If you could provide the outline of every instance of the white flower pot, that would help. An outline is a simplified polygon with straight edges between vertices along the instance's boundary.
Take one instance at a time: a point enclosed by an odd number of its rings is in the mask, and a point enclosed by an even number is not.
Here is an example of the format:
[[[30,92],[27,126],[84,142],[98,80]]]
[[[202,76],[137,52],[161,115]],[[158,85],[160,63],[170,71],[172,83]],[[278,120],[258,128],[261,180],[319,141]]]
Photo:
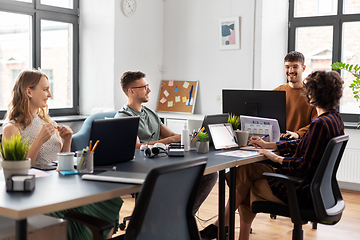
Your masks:
[[[13,175],[27,175],[29,170],[31,166],[31,160],[29,157],[28,159],[19,161],[3,161],[5,160],[1,159],[1,165],[2,166],[5,178],[5,180],[9,177]]]

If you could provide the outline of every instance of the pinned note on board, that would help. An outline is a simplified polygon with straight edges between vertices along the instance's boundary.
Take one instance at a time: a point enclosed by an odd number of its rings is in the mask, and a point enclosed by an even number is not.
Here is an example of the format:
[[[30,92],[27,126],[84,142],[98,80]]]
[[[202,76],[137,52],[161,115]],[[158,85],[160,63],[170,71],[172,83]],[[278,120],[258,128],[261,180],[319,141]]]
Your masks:
[[[198,81],[187,81],[166,80],[162,80],[160,85],[160,89],[159,94],[157,105],[157,111],[166,112],[192,113],[194,112],[195,105],[198,86]]]

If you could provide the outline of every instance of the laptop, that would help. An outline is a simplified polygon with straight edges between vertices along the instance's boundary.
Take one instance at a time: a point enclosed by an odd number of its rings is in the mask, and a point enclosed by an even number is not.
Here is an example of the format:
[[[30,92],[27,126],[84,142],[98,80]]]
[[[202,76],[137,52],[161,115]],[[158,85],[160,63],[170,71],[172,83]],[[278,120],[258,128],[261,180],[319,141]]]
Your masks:
[[[204,131],[208,133],[209,134],[210,142],[212,145],[212,140],[211,133],[210,133],[208,125],[211,124],[216,124],[227,123],[229,115],[228,113],[222,113],[224,114],[206,115],[205,114],[204,119],[202,125],[205,129]]]
[[[100,141],[94,152],[94,166],[104,166],[121,163],[132,160],[134,157],[137,135],[139,123],[139,116],[133,117],[127,117],[106,119],[102,119],[94,120],[92,123],[90,135],[90,140],[92,140],[93,144],[98,140]]]
[[[238,147],[237,140],[231,124],[229,123],[224,123],[220,124],[212,124],[208,125],[212,138],[213,143],[216,150],[223,149],[228,149]]]

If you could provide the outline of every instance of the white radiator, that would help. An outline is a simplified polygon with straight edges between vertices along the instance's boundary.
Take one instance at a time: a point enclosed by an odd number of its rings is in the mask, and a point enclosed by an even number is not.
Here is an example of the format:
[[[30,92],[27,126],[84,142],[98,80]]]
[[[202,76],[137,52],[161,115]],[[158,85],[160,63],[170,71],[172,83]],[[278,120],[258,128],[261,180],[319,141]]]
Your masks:
[[[345,151],[338,170],[337,175],[337,180],[340,181],[354,183],[360,183],[360,150],[352,149],[346,149]]]

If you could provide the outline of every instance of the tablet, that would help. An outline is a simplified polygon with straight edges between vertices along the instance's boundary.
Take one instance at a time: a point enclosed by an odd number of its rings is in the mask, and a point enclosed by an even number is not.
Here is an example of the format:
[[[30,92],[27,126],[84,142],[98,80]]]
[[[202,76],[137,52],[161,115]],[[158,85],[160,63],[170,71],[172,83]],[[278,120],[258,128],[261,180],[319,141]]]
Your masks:
[[[232,125],[229,123],[225,123],[221,124],[212,124],[208,125],[211,135],[212,140],[214,144],[214,146],[216,150],[221,149],[227,149],[231,148],[238,147],[236,137],[233,131]]]

